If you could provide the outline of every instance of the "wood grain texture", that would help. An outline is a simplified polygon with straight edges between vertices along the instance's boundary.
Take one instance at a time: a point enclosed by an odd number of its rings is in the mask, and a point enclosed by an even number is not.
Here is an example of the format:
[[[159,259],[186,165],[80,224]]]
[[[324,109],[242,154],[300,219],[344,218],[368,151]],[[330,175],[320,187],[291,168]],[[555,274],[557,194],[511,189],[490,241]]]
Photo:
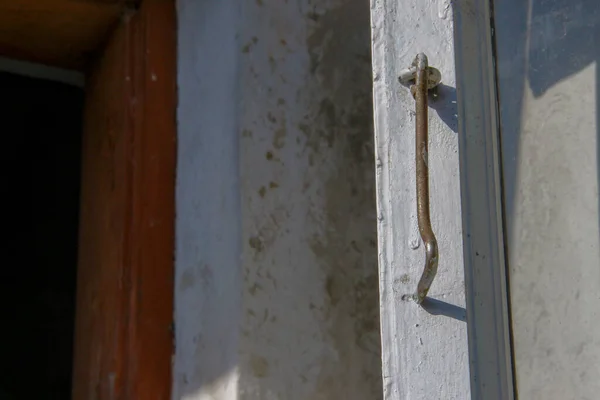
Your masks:
[[[68,68],[83,69],[93,54],[103,43],[119,20],[125,8],[134,4],[126,0],[48,0],[0,0],[0,54],[7,57],[25,60]]]
[[[113,33],[102,54],[89,75],[84,120],[82,200],[73,399],[168,399],[170,395],[172,342],[174,214],[175,122],[175,36],[174,3],[169,0],[147,0],[138,12],[129,16]]]

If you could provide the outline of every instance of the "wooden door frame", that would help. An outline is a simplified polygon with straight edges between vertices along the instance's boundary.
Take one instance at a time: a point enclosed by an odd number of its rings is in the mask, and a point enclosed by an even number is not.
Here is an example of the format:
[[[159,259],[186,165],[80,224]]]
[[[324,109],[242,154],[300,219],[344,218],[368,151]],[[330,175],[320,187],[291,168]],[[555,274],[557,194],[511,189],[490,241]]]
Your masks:
[[[105,399],[169,399],[171,392],[171,369],[173,350],[173,298],[176,138],[176,25],[174,0],[115,1],[25,0],[18,4],[8,0],[0,0],[0,21],[4,25],[0,35],[0,55],[55,66],[79,69],[86,73],[86,109],[84,117],[82,183],[73,392],[74,400]]]
[[[129,10],[123,17],[95,61],[87,76],[86,109],[84,132],[81,213],[81,225],[73,392],[75,400],[95,398],[140,399],[168,399],[171,391],[171,363],[173,352],[173,285],[176,87],[175,82],[176,39],[174,2],[170,0],[145,0],[137,11]]]

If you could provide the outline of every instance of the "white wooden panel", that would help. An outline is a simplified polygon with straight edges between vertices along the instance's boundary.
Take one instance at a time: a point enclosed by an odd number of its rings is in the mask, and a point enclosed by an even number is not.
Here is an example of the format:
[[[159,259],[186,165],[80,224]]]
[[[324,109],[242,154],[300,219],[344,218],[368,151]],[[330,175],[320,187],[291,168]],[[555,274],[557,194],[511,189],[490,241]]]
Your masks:
[[[372,24],[378,223],[384,387],[386,399],[468,399],[470,395],[467,336],[464,306],[463,253],[461,227],[461,213],[453,40],[453,15],[450,1],[437,2],[384,0],[372,0]],[[430,142],[429,157],[432,221],[440,249],[439,273],[428,295],[438,301],[428,300],[422,308],[410,300],[424,265],[424,250],[419,238],[416,222],[414,140],[415,134],[414,101],[409,91],[398,83],[399,71],[409,66],[418,52],[425,52],[431,65],[441,70],[443,81],[437,101],[430,104]]]

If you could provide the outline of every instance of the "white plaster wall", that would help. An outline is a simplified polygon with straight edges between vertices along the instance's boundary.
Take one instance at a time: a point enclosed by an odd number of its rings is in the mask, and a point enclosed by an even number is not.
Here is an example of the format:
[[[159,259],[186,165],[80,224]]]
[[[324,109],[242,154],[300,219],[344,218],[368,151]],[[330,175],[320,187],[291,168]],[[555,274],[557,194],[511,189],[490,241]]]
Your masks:
[[[176,285],[176,353],[174,363],[174,399],[286,399],[357,399],[382,399],[376,236],[375,185],[372,119],[369,7],[366,0],[239,1],[234,0],[179,0],[179,76]]]
[[[600,389],[600,224],[598,191],[599,167],[598,155],[600,128],[598,118],[600,96],[598,64],[600,53],[597,37],[600,32],[600,3],[594,0],[510,1],[496,3],[499,89],[502,133],[509,272],[516,381],[519,398],[553,400],[598,399]]]
[[[237,116],[240,92],[238,44],[234,28],[238,21],[238,8],[233,0],[198,1],[178,1],[178,151],[176,201],[176,235],[175,328],[174,399],[235,399],[238,391],[238,349],[240,334],[242,283],[240,264],[242,247],[238,133],[240,122]]]
[[[469,361],[466,329],[459,170],[453,32],[453,11],[451,1],[393,0],[371,0],[374,88],[379,252],[381,303],[384,398],[389,400],[428,399],[470,399]],[[438,240],[440,256],[438,274],[428,294],[434,300],[426,300],[421,307],[411,300],[424,267],[425,253],[418,232],[416,213],[415,153],[415,102],[409,90],[398,83],[400,71],[410,66],[416,54],[422,52],[428,56],[430,64],[441,71],[443,82],[437,99],[429,104],[429,160],[432,224]]]

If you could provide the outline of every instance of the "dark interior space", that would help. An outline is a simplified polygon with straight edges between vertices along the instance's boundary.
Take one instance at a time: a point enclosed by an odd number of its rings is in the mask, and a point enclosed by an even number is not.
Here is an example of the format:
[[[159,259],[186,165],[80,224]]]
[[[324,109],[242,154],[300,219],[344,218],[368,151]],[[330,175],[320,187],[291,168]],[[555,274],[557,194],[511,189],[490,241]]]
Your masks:
[[[3,219],[3,252],[6,256],[0,268],[0,303],[2,320],[0,326],[0,399],[70,399],[73,350],[80,178],[80,148],[84,91],[80,88],[56,82],[0,72],[0,117],[3,142],[1,155],[3,175],[2,196],[5,205]]]

